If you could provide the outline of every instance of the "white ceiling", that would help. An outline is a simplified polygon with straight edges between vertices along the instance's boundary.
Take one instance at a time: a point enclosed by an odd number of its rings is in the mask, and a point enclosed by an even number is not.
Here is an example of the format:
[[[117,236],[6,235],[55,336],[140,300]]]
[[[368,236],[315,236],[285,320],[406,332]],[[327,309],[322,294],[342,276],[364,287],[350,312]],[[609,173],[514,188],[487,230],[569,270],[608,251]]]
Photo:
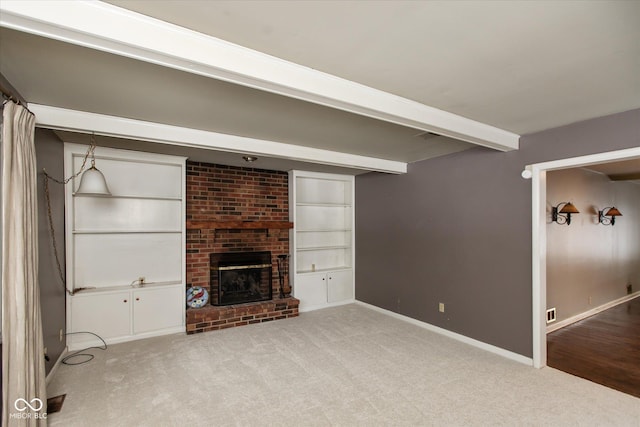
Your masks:
[[[587,166],[586,169],[607,175],[612,181],[625,181],[640,185],[640,158],[633,159],[622,161],[616,161]]]
[[[522,135],[586,119],[640,107],[640,1],[630,1],[424,1],[161,1],[109,0],[113,4],[325,72]]]
[[[11,59],[0,63],[0,71],[21,93],[29,102],[198,129],[263,139],[408,162],[428,157],[444,143],[455,151],[469,147],[466,143],[443,138],[428,141],[414,136],[424,131],[409,128],[262,91],[62,42],[7,29],[0,29],[2,57]]]
[[[640,107],[640,1],[543,2],[433,1],[256,1],[124,1],[109,3],[308,67],[410,100],[521,135],[582,120]],[[3,23],[0,33],[0,71],[30,103],[165,124],[408,163],[469,148],[472,144],[445,137],[421,138],[424,129],[394,123],[274,93],[78,45],[38,35],[32,27],[25,29]],[[288,169],[292,164],[281,158],[276,169]],[[61,2],[56,6],[62,10],[70,5]]]

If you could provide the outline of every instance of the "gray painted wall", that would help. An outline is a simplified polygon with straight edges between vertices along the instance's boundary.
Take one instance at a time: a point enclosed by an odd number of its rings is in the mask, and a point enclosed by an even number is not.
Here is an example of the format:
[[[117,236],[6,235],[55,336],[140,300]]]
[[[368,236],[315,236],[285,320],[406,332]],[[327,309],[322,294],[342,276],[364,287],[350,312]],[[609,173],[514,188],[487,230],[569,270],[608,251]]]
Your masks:
[[[50,360],[44,365],[48,374],[66,347],[66,338],[60,341],[59,336],[60,328],[66,333],[65,310],[65,298],[64,285],[59,277],[54,256],[47,216],[47,209],[44,194],[44,176],[41,169],[45,168],[50,175],[58,179],[63,179],[63,158],[64,148],[63,143],[52,131],[43,129],[36,129],[35,143],[38,173],[38,233],[39,255],[39,281],[41,297],[44,346],[47,347]],[[65,262],[64,211],[64,189],[62,185],[50,181],[50,191],[52,203],[52,214],[58,248],[58,252],[64,274]]]
[[[547,308],[556,307],[557,322],[580,314],[626,295],[626,284],[632,284],[634,289],[640,289],[640,185],[629,182],[611,181],[606,175],[585,169],[575,168],[547,172],[547,210],[549,214],[547,226]],[[581,213],[573,216],[570,226],[551,223],[551,207],[570,200]],[[598,210],[615,205],[623,214],[612,227],[598,224]]]
[[[407,174],[398,176],[372,173],[356,176],[356,298],[360,300],[526,356],[532,357],[531,232],[531,181],[522,179],[520,173],[527,164],[640,146],[640,109],[523,136],[518,151],[503,153],[479,147],[462,152],[411,164]],[[438,312],[438,302],[445,303],[445,313]]]

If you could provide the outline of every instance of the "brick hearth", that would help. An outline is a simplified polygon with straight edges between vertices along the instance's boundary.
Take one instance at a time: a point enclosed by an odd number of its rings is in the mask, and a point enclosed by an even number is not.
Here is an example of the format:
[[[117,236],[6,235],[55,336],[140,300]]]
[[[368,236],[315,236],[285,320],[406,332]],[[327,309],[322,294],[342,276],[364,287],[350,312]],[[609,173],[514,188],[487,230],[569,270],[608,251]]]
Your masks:
[[[186,220],[192,224],[216,221],[223,222],[288,222],[288,174],[284,172],[201,163],[188,161],[186,179]],[[210,292],[210,269],[209,258],[211,253],[271,251],[272,256],[272,290],[274,298],[279,298],[280,292],[277,271],[277,256],[289,253],[289,229],[252,229],[197,226],[187,229],[187,248],[186,261],[187,287],[202,286]],[[200,309],[187,309],[187,334],[298,316],[298,300],[290,297],[285,299],[218,307],[209,305]]]
[[[251,303],[226,306],[213,306],[209,305],[201,309],[191,309],[187,310],[187,334],[191,334],[208,331],[264,322],[298,316],[298,312],[299,300],[292,297],[281,299],[277,299],[256,303]]]

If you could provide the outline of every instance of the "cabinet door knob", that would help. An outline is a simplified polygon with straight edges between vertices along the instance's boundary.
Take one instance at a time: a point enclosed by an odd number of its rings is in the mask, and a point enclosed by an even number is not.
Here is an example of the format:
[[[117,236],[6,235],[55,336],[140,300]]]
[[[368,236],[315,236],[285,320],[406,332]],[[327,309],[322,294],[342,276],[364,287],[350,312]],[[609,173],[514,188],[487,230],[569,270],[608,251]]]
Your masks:
[[[141,299],[138,297],[136,297],[136,301],[139,301]]]
[[[323,276],[322,280],[325,281],[325,278]]]
[[[123,302],[126,303],[127,301],[127,299],[124,299]]]

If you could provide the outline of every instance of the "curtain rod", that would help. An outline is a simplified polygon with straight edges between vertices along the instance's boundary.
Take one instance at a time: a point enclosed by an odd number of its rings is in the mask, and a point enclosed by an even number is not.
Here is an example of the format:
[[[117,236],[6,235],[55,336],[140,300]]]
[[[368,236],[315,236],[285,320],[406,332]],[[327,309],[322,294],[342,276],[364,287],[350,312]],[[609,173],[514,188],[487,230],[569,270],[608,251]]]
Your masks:
[[[13,101],[24,106],[26,106],[26,101],[15,95],[10,91],[5,89],[5,88],[0,82],[0,91],[4,99]]]
[[[29,112],[33,114],[28,108],[28,103],[3,75],[4,74],[0,73],[0,91],[4,99],[12,101],[28,110]]]
[[[5,103],[9,101],[12,101],[26,109],[27,111],[33,115],[35,115],[28,107],[27,102],[21,97],[15,95],[9,91],[6,91],[4,86],[0,82],[0,90],[2,97],[6,100],[2,102],[2,107],[4,107]]]

